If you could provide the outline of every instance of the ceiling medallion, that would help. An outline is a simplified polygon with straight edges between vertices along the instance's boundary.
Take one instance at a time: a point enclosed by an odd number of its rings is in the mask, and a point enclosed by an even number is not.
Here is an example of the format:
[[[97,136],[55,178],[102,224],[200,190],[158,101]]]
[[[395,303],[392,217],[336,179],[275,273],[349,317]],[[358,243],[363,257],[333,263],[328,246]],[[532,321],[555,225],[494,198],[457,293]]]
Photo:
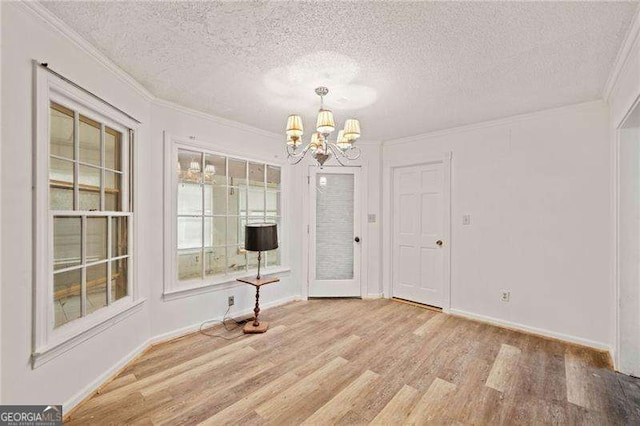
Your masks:
[[[358,119],[349,119],[345,121],[344,129],[339,131],[335,142],[330,142],[329,137],[335,129],[335,123],[333,114],[329,109],[325,109],[323,99],[328,94],[329,89],[325,87],[317,87],[314,92],[320,97],[320,107],[316,123],[316,130],[311,136],[311,141],[299,152],[298,147],[302,144],[303,126],[301,116],[292,114],[288,117],[286,130],[287,138],[286,146],[287,158],[290,164],[298,164],[306,155],[309,150],[319,166],[323,166],[326,161],[333,155],[341,166],[348,165],[344,161],[354,160],[360,157],[361,152],[359,147],[354,146],[355,142],[360,136],[360,125]]]

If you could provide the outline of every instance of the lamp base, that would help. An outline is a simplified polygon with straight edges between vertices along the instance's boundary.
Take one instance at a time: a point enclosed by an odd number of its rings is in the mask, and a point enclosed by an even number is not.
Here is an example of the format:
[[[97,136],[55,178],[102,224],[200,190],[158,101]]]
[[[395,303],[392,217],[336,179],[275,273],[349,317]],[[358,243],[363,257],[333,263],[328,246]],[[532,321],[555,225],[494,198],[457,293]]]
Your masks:
[[[269,323],[265,321],[260,322],[258,326],[254,326],[253,321],[250,320],[244,327],[243,332],[246,334],[253,334],[262,333],[266,332],[269,326]]]

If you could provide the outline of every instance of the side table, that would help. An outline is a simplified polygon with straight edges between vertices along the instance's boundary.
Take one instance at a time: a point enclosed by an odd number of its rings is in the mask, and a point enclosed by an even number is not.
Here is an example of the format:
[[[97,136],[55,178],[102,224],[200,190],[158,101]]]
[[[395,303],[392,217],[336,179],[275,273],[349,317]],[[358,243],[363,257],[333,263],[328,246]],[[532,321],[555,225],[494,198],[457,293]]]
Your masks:
[[[268,322],[259,322],[258,318],[260,310],[259,305],[259,291],[261,286],[281,281],[276,277],[261,277],[260,279],[252,278],[241,278],[237,279],[238,282],[242,282],[254,286],[256,289],[256,293],[254,313],[254,318],[253,322],[247,322],[243,330],[245,334],[262,333],[267,331],[269,324]]]

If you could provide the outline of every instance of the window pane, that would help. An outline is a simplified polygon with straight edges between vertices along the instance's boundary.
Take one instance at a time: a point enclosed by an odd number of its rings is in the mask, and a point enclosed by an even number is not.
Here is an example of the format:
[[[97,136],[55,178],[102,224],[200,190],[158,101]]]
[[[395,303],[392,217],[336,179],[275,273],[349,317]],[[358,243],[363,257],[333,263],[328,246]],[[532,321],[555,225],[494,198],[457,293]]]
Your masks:
[[[192,249],[188,250],[178,250],[178,257],[177,261],[178,269],[178,280],[184,280],[198,278],[202,278],[202,267],[201,260],[202,254],[201,249],[195,250]]]
[[[281,264],[281,251],[279,247],[278,249],[269,251],[267,253],[267,265],[270,266],[276,266]]]
[[[200,183],[202,180],[202,165],[201,163],[202,157],[201,153],[183,150],[178,150],[178,178],[179,182],[183,182]]]
[[[121,171],[121,140],[122,136],[120,132],[107,127],[105,129],[105,162],[104,166],[108,168]]]
[[[87,267],[86,278],[87,300],[87,315],[103,307],[107,306],[107,263],[102,263],[100,264]]]
[[[109,171],[105,171],[105,211],[122,211],[121,204],[121,191],[120,193],[122,175],[121,174]]]
[[[264,182],[265,178],[264,173],[265,165],[256,163],[249,163],[249,185],[257,187],[264,188],[265,183]]]
[[[100,192],[101,170],[99,168],[80,165],[79,172],[80,193],[79,194],[79,210],[100,210]]]
[[[111,240],[111,257],[115,257],[122,256],[127,254],[128,239],[127,226],[127,217],[111,217],[112,224],[111,233],[112,231]]]
[[[71,110],[57,104],[51,103],[50,114],[50,155],[54,155],[71,159],[74,159],[74,112]]]
[[[247,192],[246,188],[227,187],[228,195],[228,215],[246,215],[246,204]]]
[[[83,162],[100,166],[101,164],[100,130],[100,124],[84,116],[80,116],[79,130],[80,156],[80,161]]]
[[[54,297],[55,327],[58,327],[68,322],[81,317],[81,287],[82,273],[80,268],[74,270],[54,274]]]
[[[280,241],[281,233],[281,218],[279,217],[268,217],[265,219],[265,223],[275,223],[277,227],[277,230],[278,238]]]
[[[127,276],[128,269],[127,268],[128,261],[127,257],[122,259],[116,260],[111,262],[111,298],[113,302],[127,296],[128,287]]]
[[[227,245],[244,245],[244,226],[246,222],[244,218],[236,216],[231,216],[227,218],[228,229],[227,238]]]
[[[178,227],[177,231],[178,243],[178,249],[185,249],[202,248],[202,235],[203,217],[178,217],[177,223]]]
[[[223,274],[225,271],[225,248],[206,248],[205,251],[205,274],[209,276],[214,275]]]
[[[81,217],[54,217],[54,270],[63,269],[81,264]]]
[[[74,163],[71,161],[62,160],[54,158],[50,158],[50,208],[53,210],[73,210]]]
[[[226,217],[204,217],[205,233],[205,239],[204,243],[205,247],[220,246],[225,246],[226,222]]]
[[[200,184],[190,183],[178,183],[178,189],[177,206],[178,214],[202,214],[202,194],[203,188]]]
[[[249,217],[264,217],[265,209],[265,191],[263,190],[249,189],[248,196],[248,213]]]
[[[271,189],[280,189],[281,179],[281,172],[279,167],[271,166],[267,166],[267,187]]]
[[[316,191],[316,211],[311,213],[316,215],[316,258],[311,260],[316,262],[316,280],[346,280],[354,278],[354,222],[353,213],[356,200],[354,190],[354,174],[325,174],[317,173],[315,185],[320,188],[320,180],[325,178],[327,182],[326,191]]]
[[[280,214],[280,192],[267,191],[266,196],[266,214],[269,216],[276,216]]]
[[[86,235],[87,239],[86,247],[87,251],[86,258],[86,262],[89,263],[101,260],[106,259],[107,255],[107,217],[87,217],[87,231]]]
[[[241,247],[238,246],[234,247],[227,247],[227,268],[229,272],[240,271],[246,270],[246,253]]]
[[[226,215],[226,200],[227,188],[223,186],[214,186],[205,184],[204,188],[205,194],[205,214],[210,215]]]
[[[226,161],[225,157],[216,155],[206,154],[205,156],[204,181],[211,184],[216,185],[226,185]]]
[[[228,170],[229,178],[229,185],[234,186],[239,186],[246,185],[247,180],[246,177],[246,161],[239,160],[233,159],[229,159],[229,172]]]

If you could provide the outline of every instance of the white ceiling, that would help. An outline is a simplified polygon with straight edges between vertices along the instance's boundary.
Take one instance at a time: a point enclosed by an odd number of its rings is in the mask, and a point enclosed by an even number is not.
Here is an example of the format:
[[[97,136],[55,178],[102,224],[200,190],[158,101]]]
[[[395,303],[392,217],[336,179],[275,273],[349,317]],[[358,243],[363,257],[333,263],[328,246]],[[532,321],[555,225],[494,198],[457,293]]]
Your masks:
[[[325,102],[333,109],[339,126],[351,115],[361,120],[364,140],[386,140],[599,98],[639,2],[522,2],[318,2],[274,2],[45,2],[45,6],[110,58],[156,96],[192,108],[274,132],[283,132],[287,114],[297,112],[304,114],[307,137],[314,123],[318,100],[312,89],[322,83],[332,90]]]

